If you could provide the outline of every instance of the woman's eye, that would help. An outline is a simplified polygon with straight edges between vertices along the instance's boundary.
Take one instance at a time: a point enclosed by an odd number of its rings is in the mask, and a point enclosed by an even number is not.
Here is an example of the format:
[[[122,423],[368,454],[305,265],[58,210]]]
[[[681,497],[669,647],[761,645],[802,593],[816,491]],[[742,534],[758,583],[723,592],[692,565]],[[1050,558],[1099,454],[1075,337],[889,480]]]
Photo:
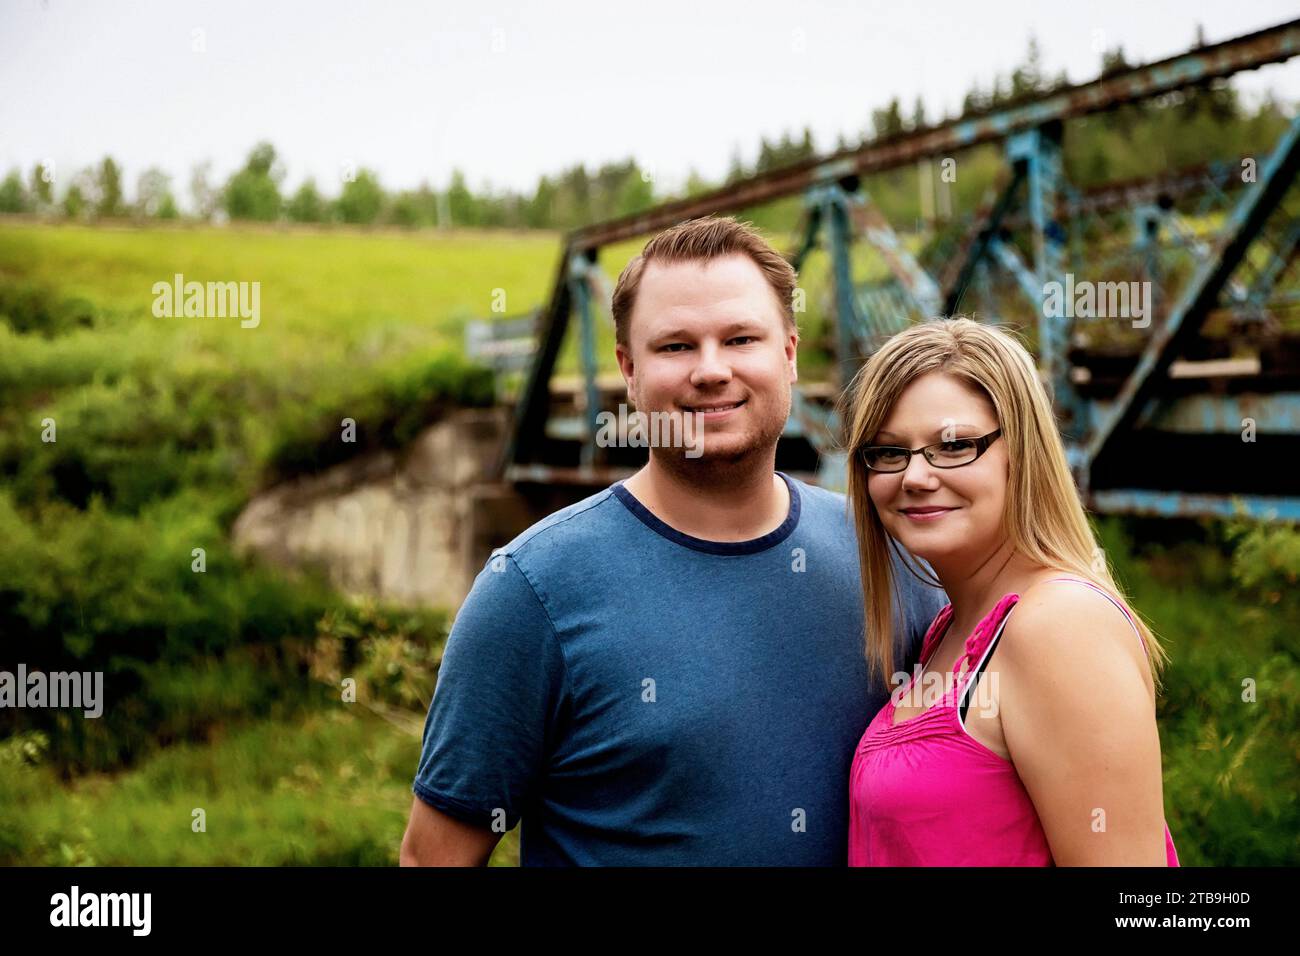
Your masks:
[[[882,448],[868,450],[867,454],[869,459],[874,463],[885,464],[895,464],[905,456],[898,450]]]

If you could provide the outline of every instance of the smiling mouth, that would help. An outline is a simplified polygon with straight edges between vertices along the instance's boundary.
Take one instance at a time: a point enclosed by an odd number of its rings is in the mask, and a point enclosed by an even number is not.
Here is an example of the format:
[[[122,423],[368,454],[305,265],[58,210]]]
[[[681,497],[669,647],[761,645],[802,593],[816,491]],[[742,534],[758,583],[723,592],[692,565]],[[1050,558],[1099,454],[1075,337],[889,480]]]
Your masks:
[[[925,507],[901,509],[901,514],[912,516],[920,516],[935,515],[948,512],[957,509],[950,507],[938,507],[929,506]]]
[[[708,414],[729,411],[740,407],[746,404],[747,400],[741,400],[741,401],[729,403],[717,403],[706,405],[683,405],[682,407],[688,411]]]

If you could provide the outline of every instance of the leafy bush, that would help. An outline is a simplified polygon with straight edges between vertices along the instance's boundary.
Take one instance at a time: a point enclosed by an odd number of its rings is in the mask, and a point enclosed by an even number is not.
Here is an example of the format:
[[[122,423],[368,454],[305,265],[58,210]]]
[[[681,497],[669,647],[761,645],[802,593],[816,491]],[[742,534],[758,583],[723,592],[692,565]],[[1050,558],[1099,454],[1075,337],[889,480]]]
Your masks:
[[[370,377],[345,396],[330,395],[301,405],[284,424],[268,457],[267,480],[280,480],[324,468],[372,450],[405,448],[422,429],[454,407],[481,407],[490,405],[494,397],[494,382],[490,371],[449,352]],[[357,423],[355,442],[344,442],[340,438],[345,417]]]
[[[80,328],[94,327],[96,315],[94,305],[82,298],[62,298],[49,287],[29,282],[0,283],[0,320],[17,333],[38,333],[49,338]]]
[[[310,655],[310,673],[316,679],[336,689],[346,677],[355,680],[356,700],[412,711],[422,717],[429,706],[450,622],[446,613],[412,609],[384,608],[371,600],[330,610],[319,622],[316,640]]]
[[[280,477],[310,471],[375,448],[399,448],[452,407],[492,402],[492,376],[458,355],[458,330],[473,301],[467,290],[510,283],[513,295],[540,294],[555,250],[553,238],[437,242],[349,237],[280,237],[213,229],[197,234],[144,230],[46,229],[11,224],[0,230],[0,630],[0,667],[104,672],[105,713],[94,720],[50,710],[0,711],[0,736],[45,732],[49,767],[64,775],[136,764],[154,748],[207,737],[236,721],[334,695],[310,678],[310,656],[324,619],[324,634],[357,616],[317,575],[286,576],[235,556],[228,543],[229,525],[257,488]],[[386,630],[377,618],[375,635],[344,639],[364,651],[355,666],[368,700],[405,708],[427,694],[440,634],[437,623]],[[153,283],[175,272],[203,278],[247,277],[264,282],[264,323],[254,331],[202,319],[156,318],[149,305]],[[274,180],[274,156],[264,149],[251,158],[245,179]],[[339,441],[340,419],[357,421],[357,443]],[[205,570],[195,570],[196,549],[202,549]]]
[[[1300,553],[1300,532],[1295,527],[1209,520],[1189,523],[1112,518],[1100,523],[1101,539],[1136,607],[1152,625],[1172,657],[1158,709],[1164,767],[1166,817],[1183,865],[1296,865],[1300,860],[1300,811],[1296,773],[1300,724],[1300,646],[1296,633],[1295,556]]]

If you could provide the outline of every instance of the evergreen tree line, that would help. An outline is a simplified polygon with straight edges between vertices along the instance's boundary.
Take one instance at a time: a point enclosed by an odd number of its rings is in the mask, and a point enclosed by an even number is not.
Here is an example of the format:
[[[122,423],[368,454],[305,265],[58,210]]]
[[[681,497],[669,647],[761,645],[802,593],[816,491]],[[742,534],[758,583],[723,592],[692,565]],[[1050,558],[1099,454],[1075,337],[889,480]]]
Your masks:
[[[784,133],[778,142],[762,138],[754,161],[747,164],[736,150],[723,183],[711,182],[692,170],[683,189],[671,194],[656,188],[653,175],[632,159],[603,165],[591,172],[582,163],[553,176],[543,175],[532,193],[470,189],[462,172],[455,169],[446,190],[434,190],[426,181],[414,190],[387,191],[372,169],[345,170],[336,196],[326,195],[311,178],[289,194],[283,188],[285,170],[270,142],[256,145],[243,166],[223,184],[213,184],[210,163],[195,166],[188,183],[192,206],[186,218],[398,226],[411,228],[456,226],[564,229],[638,212],[667,199],[693,195],[819,154],[811,132],[806,126],[799,136]],[[1271,98],[1250,115],[1226,81],[1128,105],[1073,126],[1067,144],[1067,172],[1079,187],[1118,178],[1146,165],[1168,168],[1253,149],[1284,122],[1284,110]],[[31,213],[75,219],[180,219],[170,175],[153,166],[138,176],[134,202],[125,200],[122,168],[107,155],[97,166],[80,171],[57,196],[54,171],[37,164],[26,178],[15,168],[0,183],[0,213]],[[963,99],[960,118],[1008,106],[1068,85],[1064,72],[1050,77],[1042,67],[1038,43],[1031,37],[1022,63],[987,87],[975,83]],[[950,120],[946,115],[931,122],[919,97],[908,112],[896,98],[873,112],[868,127],[854,143],[841,134],[835,148],[839,151]],[[1121,47],[1101,54],[1103,76],[1129,68]],[[1132,132],[1141,124],[1143,148],[1158,150],[1159,158],[1129,156]]]

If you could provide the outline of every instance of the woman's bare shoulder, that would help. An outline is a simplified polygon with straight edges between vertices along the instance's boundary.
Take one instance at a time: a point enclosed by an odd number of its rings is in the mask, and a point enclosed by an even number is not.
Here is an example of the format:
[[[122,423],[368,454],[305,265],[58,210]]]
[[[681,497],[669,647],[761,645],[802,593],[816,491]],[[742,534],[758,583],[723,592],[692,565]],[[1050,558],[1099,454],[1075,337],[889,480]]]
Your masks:
[[[1079,674],[1109,672],[1116,668],[1127,670],[1137,662],[1145,670],[1145,657],[1134,628],[1125,614],[1103,594],[1080,583],[1058,582],[1044,576],[1025,589],[1009,614],[1003,640],[1003,663],[1027,675],[1050,681],[1058,679],[1078,679]]]

